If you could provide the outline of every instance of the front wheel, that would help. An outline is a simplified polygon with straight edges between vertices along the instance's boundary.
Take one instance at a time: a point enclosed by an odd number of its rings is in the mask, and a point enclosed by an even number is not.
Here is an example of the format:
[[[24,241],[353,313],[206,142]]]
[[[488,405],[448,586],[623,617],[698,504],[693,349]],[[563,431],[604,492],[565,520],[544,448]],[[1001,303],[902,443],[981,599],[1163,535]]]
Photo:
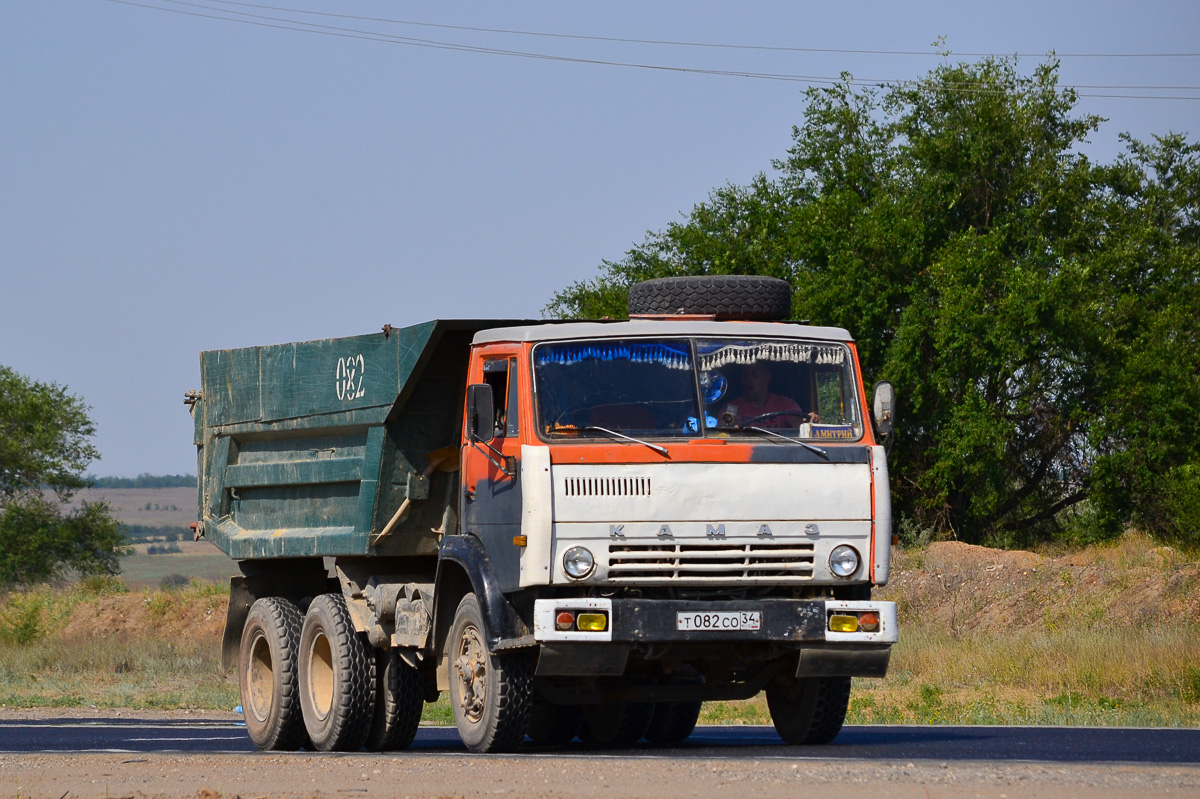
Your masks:
[[[787,744],[828,744],[838,735],[844,723],[848,707],[851,677],[810,677],[770,686],[767,690],[767,701],[774,727]]]
[[[486,629],[476,595],[468,593],[459,604],[448,640],[449,693],[458,732],[465,746],[473,752],[486,753],[512,750],[523,741],[527,730],[533,698],[533,662],[529,652],[519,651],[497,654],[488,651]]]

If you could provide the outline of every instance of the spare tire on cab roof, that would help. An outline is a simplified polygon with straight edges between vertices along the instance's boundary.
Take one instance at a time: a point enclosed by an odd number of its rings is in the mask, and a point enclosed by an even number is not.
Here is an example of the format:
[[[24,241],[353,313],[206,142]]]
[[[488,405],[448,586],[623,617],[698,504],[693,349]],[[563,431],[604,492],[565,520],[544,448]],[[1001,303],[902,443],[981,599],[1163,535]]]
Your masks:
[[[693,314],[710,315],[723,320],[758,320],[769,321],[785,319],[791,315],[791,288],[788,282],[777,278],[742,275],[713,275],[672,277],[649,280],[635,284],[629,289],[628,308],[630,315],[651,315],[660,316]]]

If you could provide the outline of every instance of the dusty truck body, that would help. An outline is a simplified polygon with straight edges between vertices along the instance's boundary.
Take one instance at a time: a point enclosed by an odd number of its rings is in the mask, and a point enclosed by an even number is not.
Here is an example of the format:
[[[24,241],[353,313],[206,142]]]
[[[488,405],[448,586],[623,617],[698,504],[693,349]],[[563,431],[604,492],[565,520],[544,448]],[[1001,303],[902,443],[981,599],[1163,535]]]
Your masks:
[[[842,329],[695,315],[610,322],[436,321],[357,337],[202,353],[202,390],[192,398],[200,476],[198,533],[238,561],[243,574],[233,579],[223,655],[239,674],[248,731],[261,749],[395,749],[411,742],[424,703],[448,689],[460,735],[473,751],[508,750],[524,741],[673,742],[692,732],[702,700],[747,698],[765,689],[775,726],[789,743],[831,741],[843,724],[851,676],[883,676],[897,632],[894,603],[870,600],[871,587],[887,582],[891,533],[886,459],[869,419],[853,341]],[[890,430],[886,386],[876,425]]]

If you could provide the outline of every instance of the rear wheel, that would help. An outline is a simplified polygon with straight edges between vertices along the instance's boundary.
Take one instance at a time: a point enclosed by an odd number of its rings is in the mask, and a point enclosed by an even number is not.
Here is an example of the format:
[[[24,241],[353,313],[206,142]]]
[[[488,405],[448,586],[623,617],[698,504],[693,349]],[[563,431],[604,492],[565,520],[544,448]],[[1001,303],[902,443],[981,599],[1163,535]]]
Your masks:
[[[251,740],[261,750],[295,750],[305,743],[306,735],[299,699],[297,664],[302,617],[295,605],[287,599],[272,597],[257,599],[249,610],[243,630],[239,654],[239,680],[245,723]]]
[[[424,704],[424,687],[420,672],[401,659],[395,650],[376,650],[376,696],[373,721],[365,744],[366,749],[373,751],[393,751],[407,748],[413,740],[418,728]]]
[[[485,753],[511,750],[523,741],[528,726],[532,701],[532,682],[533,662],[529,652],[519,651],[497,654],[488,651],[485,625],[476,595],[468,593],[459,604],[448,640],[449,693],[457,728],[464,745],[471,751]]]
[[[373,651],[365,636],[356,632],[344,599],[340,594],[324,594],[313,600],[305,617],[301,635],[299,676],[304,723],[314,749],[321,751],[356,751],[362,747],[371,728],[375,697],[375,659]]]
[[[675,744],[681,742],[691,735],[697,723],[702,707],[702,701],[692,702],[657,702],[651,722],[644,736],[648,742],[659,744]]]
[[[770,686],[767,690],[768,707],[776,730],[787,744],[825,744],[831,742],[838,734],[843,726],[848,707],[851,677],[810,677],[797,679],[788,683]]]
[[[616,703],[586,706],[584,710],[584,723],[579,737],[586,742],[610,746],[628,746],[640,740],[648,731],[655,711],[655,705],[651,703]]]

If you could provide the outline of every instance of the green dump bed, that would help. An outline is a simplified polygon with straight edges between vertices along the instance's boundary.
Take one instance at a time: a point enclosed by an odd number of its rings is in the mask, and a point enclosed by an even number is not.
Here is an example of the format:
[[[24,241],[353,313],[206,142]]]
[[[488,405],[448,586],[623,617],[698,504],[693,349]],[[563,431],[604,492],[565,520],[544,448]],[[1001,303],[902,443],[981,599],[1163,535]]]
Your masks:
[[[454,474],[435,471],[426,478],[427,454],[439,448],[458,446],[470,340],[477,330],[522,323],[478,320],[440,320],[363,336],[201,353],[202,391],[193,408],[198,456],[200,521],[205,537],[235,559],[378,554],[404,556],[435,555],[439,533],[455,523]],[[400,523],[376,546],[371,543],[409,496],[415,500]]]

